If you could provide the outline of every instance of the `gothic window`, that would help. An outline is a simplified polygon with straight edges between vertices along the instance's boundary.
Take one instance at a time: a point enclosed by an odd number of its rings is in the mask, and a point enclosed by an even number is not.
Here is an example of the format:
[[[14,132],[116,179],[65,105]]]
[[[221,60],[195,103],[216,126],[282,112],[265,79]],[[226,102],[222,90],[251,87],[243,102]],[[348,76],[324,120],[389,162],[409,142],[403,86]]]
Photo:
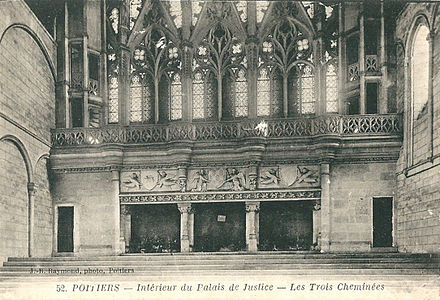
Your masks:
[[[425,25],[420,25],[416,30],[413,42],[411,56],[411,80],[413,119],[417,119],[425,108],[428,102],[428,95],[429,91],[428,87],[429,83],[429,62],[430,60],[428,34],[429,36],[429,28]]]
[[[326,89],[325,93],[326,97],[326,112],[329,113],[334,113],[338,112],[338,81],[337,70],[335,64],[331,63],[327,65],[325,85],[326,85]]]
[[[245,76],[245,71],[241,69],[238,73],[235,79],[235,92],[234,111],[235,117],[246,117],[248,114],[248,103],[247,90],[248,92],[247,80]]]
[[[224,89],[224,102],[223,100],[224,114],[225,118],[239,118],[248,116],[248,86],[246,70],[243,68],[233,68],[228,70],[225,82]]]
[[[408,111],[409,133],[408,140],[409,144],[408,155],[408,167],[420,163],[433,155],[432,148],[432,137],[429,133],[433,125],[432,114],[428,113],[431,99],[429,97],[432,87],[430,84],[431,79],[430,70],[432,68],[433,60],[431,53],[430,39],[431,39],[429,27],[425,21],[424,17],[419,17],[416,22],[414,28],[412,38],[409,45],[410,54],[409,75],[409,101],[410,105]]]
[[[313,1],[302,1],[302,3],[307,13],[312,20],[314,16],[314,5]]]
[[[139,122],[147,123],[152,121],[153,117],[152,109],[153,95],[153,88],[151,82],[151,78],[145,74],[142,73],[138,74],[134,74],[131,79],[130,88],[130,122],[134,123]]]
[[[200,42],[195,53],[194,68],[211,71],[217,83],[216,90],[218,98],[222,99],[222,117],[231,118],[247,116],[248,112],[247,103],[247,87],[246,70],[247,66],[243,49],[243,43],[232,34],[229,28],[220,23],[208,30],[207,36]],[[243,69],[243,73],[238,71]]]
[[[257,116],[261,117],[264,116],[271,116],[275,117],[280,116],[282,109],[282,79],[274,68],[264,66],[259,69],[257,84]]]
[[[142,7],[142,0],[131,0],[130,3],[130,30],[133,29],[135,23],[140,11]]]
[[[242,22],[247,22],[247,1],[237,1],[236,5],[238,13],[239,13],[240,18]]]
[[[200,14],[204,4],[204,1],[193,0],[191,1],[192,13],[192,25],[195,26],[200,16]]]
[[[214,77],[212,73],[207,71],[197,71],[194,76],[192,85],[193,93],[192,111],[194,120],[206,120],[215,118],[216,114],[216,82]]]
[[[180,0],[176,1],[177,0],[171,0],[167,1],[164,1],[162,2],[167,9],[168,9],[169,13],[175,24],[177,28],[181,28],[182,26],[182,10]]]
[[[258,25],[260,23],[261,23],[267,10],[270,3],[269,1],[256,1],[256,17]]]
[[[295,68],[290,81],[291,87],[291,99],[289,102],[289,109],[291,114],[315,114],[315,81],[314,72],[312,66],[305,64],[298,64]]]
[[[108,44],[107,66],[108,76],[108,100],[109,104],[108,115],[108,123],[118,123],[118,102],[119,94],[118,96],[119,91],[118,72],[118,62],[117,57],[113,48]]]
[[[169,112],[170,120],[178,120],[182,119],[182,110],[183,106],[182,99],[182,91],[180,74],[179,73],[175,73],[170,75],[169,104]]]
[[[113,8],[109,16],[110,23],[113,30],[116,34],[118,33],[119,21],[119,10],[117,8]]]

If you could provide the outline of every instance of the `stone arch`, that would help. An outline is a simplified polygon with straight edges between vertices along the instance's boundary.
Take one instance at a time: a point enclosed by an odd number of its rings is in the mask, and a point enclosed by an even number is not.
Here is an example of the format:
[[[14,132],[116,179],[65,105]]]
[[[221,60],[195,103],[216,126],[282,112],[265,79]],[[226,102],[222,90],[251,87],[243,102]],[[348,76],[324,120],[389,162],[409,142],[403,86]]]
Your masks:
[[[28,152],[26,148],[19,138],[16,137],[12,135],[6,135],[0,138],[0,142],[3,141],[8,141],[13,143],[17,148],[21,154],[26,168],[28,184],[29,183],[33,182],[33,169],[31,161]]]
[[[14,23],[9,26],[1,33],[0,40],[0,44],[8,31],[15,28],[18,28],[25,31],[27,33],[28,33],[37,44],[42,52],[49,66],[50,71],[54,81],[56,81],[56,70],[55,65],[51,58],[50,58],[48,50],[46,46],[34,31],[28,26],[24,24],[18,23]]]

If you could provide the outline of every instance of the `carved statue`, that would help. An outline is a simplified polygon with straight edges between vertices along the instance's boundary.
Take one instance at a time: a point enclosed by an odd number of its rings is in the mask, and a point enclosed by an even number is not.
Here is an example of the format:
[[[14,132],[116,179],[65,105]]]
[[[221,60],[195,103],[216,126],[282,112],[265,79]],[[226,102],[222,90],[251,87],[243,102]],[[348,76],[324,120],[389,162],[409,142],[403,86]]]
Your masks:
[[[238,191],[244,190],[245,188],[246,180],[244,174],[236,169],[237,168],[233,168],[229,169],[226,169],[226,180],[216,188],[221,189],[225,184],[230,183],[230,186],[229,190]]]
[[[141,189],[142,185],[142,184],[139,177],[137,173],[132,173],[122,180],[122,183],[128,188],[136,188]]]
[[[193,180],[193,183],[195,183],[195,187],[191,190],[193,191],[197,191],[202,192],[207,191],[207,184],[209,181],[209,171],[207,171],[203,169],[202,169],[198,171],[197,170],[196,175]]]
[[[268,185],[273,184],[278,185],[280,181],[279,169],[277,168],[271,168],[271,169],[264,171],[260,176],[260,183],[264,185]]]
[[[288,186],[290,187],[296,184],[303,183],[313,184],[318,182],[318,177],[317,172],[306,167],[302,167],[298,166],[297,168],[297,172],[296,177],[292,183]]]

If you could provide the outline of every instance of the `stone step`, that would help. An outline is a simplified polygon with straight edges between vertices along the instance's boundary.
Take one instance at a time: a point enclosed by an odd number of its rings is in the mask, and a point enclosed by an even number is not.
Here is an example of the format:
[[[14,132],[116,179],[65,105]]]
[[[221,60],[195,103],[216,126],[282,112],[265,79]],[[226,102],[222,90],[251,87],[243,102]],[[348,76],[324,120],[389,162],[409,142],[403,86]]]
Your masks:
[[[168,278],[168,276],[210,276],[225,276],[226,278],[231,275],[249,276],[249,269],[238,268],[236,269],[218,269],[214,270],[210,269],[202,270],[204,269],[186,270],[179,269],[171,270],[150,270],[140,271],[135,273],[125,273],[121,276],[121,273],[99,273],[102,275],[81,275],[73,276],[69,274],[64,275],[60,274],[56,275],[42,274],[44,275],[34,274],[27,272],[1,272],[0,281],[15,277],[28,278],[45,278],[47,279],[61,277],[73,277],[82,279],[103,278],[115,276],[120,277],[129,277],[133,274],[137,277],[148,276],[152,276]],[[327,269],[319,268],[314,269],[282,268],[277,269],[262,269],[258,270],[258,276],[265,275],[279,276],[284,275],[310,275],[319,274],[323,276],[332,275],[344,275],[365,276],[376,275],[380,276],[397,275],[439,275],[438,271],[431,269],[389,269],[385,268],[377,269],[337,269],[331,268]]]
[[[337,260],[324,258],[320,259],[301,259],[286,257],[283,258],[263,259],[250,258],[238,260],[216,259],[198,259],[188,260],[190,259],[181,260],[175,257],[168,257],[168,260],[136,260],[136,259],[120,261],[104,260],[91,261],[87,260],[51,261],[8,261],[3,263],[3,266],[60,266],[127,266],[146,265],[150,266],[161,265],[186,265],[197,264],[201,265],[208,264],[234,264],[238,262],[265,264],[279,263],[288,264],[335,264],[335,265],[343,263],[358,264],[405,264],[416,263],[430,265],[439,265],[438,260],[426,258],[417,258],[413,259],[407,258],[396,258],[392,259],[374,258],[346,258]]]
[[[31,272],[31,269],[36,269],[41,268],[44,270],[52,269],[53,270],[90,270],[108,270],[112,268],[132,269],[136,271],[172,270],[204,270],[229,269],[233,270],[237,269],[252,270],[263,270],[278,269],[282,268],[287,269],[429,269],[438,270],[438,266],[432,264],[416,263],[401,263],[397,264],[393,263],[383,263],[377,264],[361,263],[357,264],[347,263],[330,264],[326,263],[313,264],[291,263],[270,263],[272,264],[253,262],[248,262],[225,264],[221,262],[218,262],[214,264],[188,264],[184,265],[180,264],[156,265],[150,265],[144,264],[140,266],[136,265],[111,266],[109,265],[68,265],[61,265],[55,266],[51,265],[39,266],[6,266],[0,269],[0,274],[6,272],[16,271]]]
[[[99,261],[103,260],[110,261],[116,261],[135,260],[139,261],[144,260],[166,260],[170,257],[174,257],[183,260],[199,259],[203,260],[216,259],[234,259],[239,260],[251,258],[260,259],[279,259],[286,258],[309,259],[332,259],[355,258],[382,258],[386,259],[403,258],[425,258],[440,259],[440,255],[434,254],[425,254],[383,253],[357,253],[335,254],[303,253],[305,254],[295,253],[260,253],[256,254],[244,253],[158,253],[156,254],[138,254],[115,256],[76,257],[51,257],[41,258],[11,257],[7,259],[11,262],[16,261],[73,261],[77,260],[90,261]]]

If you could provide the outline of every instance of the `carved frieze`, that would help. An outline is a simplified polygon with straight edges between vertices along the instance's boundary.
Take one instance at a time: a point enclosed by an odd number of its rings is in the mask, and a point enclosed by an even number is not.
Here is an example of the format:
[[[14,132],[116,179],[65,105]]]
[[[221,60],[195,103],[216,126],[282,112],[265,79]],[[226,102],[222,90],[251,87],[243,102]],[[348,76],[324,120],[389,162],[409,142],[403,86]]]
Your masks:
[[[293,164],[291,165],[282,165],[261,167],[260,170],[258,180],[258,185],[259,189],[284,188],[311,187],[320,187],[320,173],[318,165],[297,165]]]
[[[225,167],[221,168],[208,168],[192,169],[188,170],[188,190],[194,192],[217,191],[238,191],[249,190],[249,177],[247,168],[231,167]]]
[[[176,168],[150,168],[138,170],[124,171],[121,174],[121,193],[146,192],[146,193],[159,192],[197,192],[202,193],[210,191],[237,191],[272,190],[285,189],[308,188],[320,187],[320,173],[318,165],[279,164],[274,166],[264,166],[260,167],[258,173],[256,167],[248,166],[230,166],[195,168],[189,168],[186,176]]]
[[[185,182],[182,183],[178,178],[177,169],[143,169],[145,170],[122,172],[121,177],[121,192],[148,192],[165,191],[181,191],[185,189]]]

